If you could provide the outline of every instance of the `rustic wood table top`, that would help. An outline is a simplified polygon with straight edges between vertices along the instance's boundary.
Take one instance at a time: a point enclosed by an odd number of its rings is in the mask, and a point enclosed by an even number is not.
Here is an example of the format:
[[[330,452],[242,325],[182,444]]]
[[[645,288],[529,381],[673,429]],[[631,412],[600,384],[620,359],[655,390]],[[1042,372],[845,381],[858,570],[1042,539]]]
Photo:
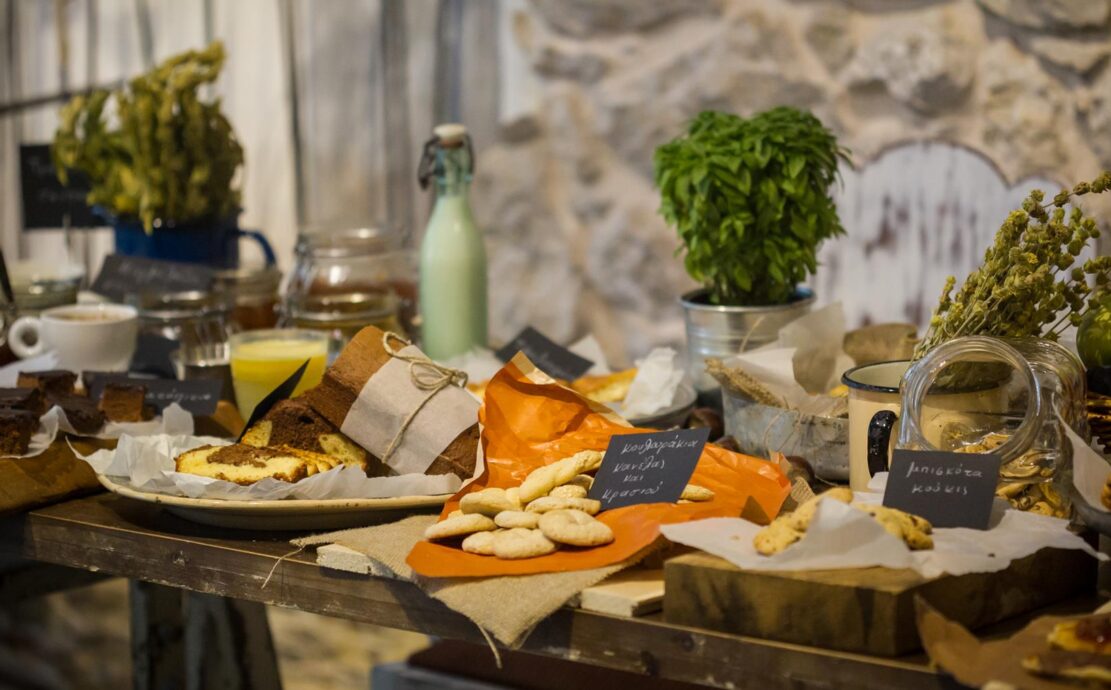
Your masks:
[[[259,602],[433,635],[482,643],[483,639],[473,623],[425,595],[409,583],[324,569],[315,564],[313,554],[297,554],[275,564],[292,550],[287,540],[295,535],[235,531],[197,525],[178,518],[153,505],[136,502],[109,494],[100,494],[31,511],[24,515],[0,520],[0,554],[243,600]],[[930,670],[922,656],[891,660],[718,633],[664,623],[658,616],[623,618],[565,608],[540,624],[521,650],[595,665],[710,686],[740,688],[951,688],[955,685]],[[262,585],[273,568],[274,573],[266,587]]]

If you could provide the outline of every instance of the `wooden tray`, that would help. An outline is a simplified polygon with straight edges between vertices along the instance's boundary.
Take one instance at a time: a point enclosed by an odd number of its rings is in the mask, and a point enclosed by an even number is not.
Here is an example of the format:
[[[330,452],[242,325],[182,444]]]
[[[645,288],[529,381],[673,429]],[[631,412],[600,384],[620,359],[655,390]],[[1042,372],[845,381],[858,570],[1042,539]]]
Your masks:
[[[1096,560],[1078,550],[1046,549],[1013,563],[1003,571],[926,579],[914,571],[881,568],[773,573],[742,570],[717,557],[699,553],[672,558],[665,563],[664,617],[669,622],[788,642],[892,657],[921,648],[915,621],[914,597],[921,596],[947,617],[973,630],[1094,589]]]
[[[76,457],[67,440],[66,434],[60,432],[54,442],[41,454],[27,458],[0,457],[0,514],[10,514],[100,490],[100,486],[95,473],[89,465]],[[102,448],[113,448],[117,441],[72,437],[67,438],[78,451],[86,455]]]

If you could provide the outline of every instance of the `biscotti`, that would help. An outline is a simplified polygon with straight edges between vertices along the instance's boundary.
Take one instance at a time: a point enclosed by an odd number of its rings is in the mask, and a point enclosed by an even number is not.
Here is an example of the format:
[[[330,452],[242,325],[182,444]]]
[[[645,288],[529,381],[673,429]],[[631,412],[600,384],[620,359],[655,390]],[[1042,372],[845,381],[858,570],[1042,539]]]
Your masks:
[[[413,383],[409,362],[390,355],[383,343],[385,334],[377,328],[367,326],[353,338],[325,373],[321,384],[302,396],[314,409],[372,455],[368,462],[368,475],[373,476],[414,473],[433,474],[453,474],[466,480],[474,474],[479,435],[477,421],[478,402],[462,388],[448,384],[421,407],[429,392]],[[380,460],[406,419],[419,408],[393,453],[384,463]],[[424,358],[418,349],[394,338],[389,346],[404,357]]]

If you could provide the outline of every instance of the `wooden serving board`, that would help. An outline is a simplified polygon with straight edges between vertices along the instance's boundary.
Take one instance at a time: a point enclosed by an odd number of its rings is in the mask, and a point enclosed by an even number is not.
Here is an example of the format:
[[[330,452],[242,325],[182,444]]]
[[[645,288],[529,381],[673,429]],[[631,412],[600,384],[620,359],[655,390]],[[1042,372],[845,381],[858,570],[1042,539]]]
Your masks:
[[[40,455],[27,458],[0,457],[0,516],[24,511],[39,506],[90,493],[101,489],[95,473],[89,465],[76,457],[67,440],[67,435],[60,432],[54,442]],[[117,441],[77,437],[68,437],[74,447],[84,454],[89,454],[101,448],[113,448]]]
[[[1094,589],[1096,562],[1091,556],[1076,550],[1047,549],[1014,562],[1003,571],[926,579],[914,571],[880,568],[774,573],[741,570],[721,558],[700,553],[676,557],[665,562],[664,618],[667,622],[813,646],[894,657],[921,648],[915,621],[914,597],[921,596],[950,619],[972,630]]]

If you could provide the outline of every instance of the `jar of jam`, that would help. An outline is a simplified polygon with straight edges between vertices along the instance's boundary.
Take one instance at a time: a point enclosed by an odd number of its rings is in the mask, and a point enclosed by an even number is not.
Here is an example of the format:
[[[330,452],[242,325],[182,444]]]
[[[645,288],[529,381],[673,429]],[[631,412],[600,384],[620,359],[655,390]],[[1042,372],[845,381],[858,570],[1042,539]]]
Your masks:
[[[378,228],[356,228],[341,230],[322,230],[303,234],[298,241],[295,252],[295,265],[287,283],[283,314],[288,322],[304,318],[305,314],[334,314],[337,308],[348,317],[352,311],[364,313],[361,317],[372,321],[381,318],[386,293],[393,295],[391,306],[401,330],[410,337],[416,336],[417,284],[416,254],[404,248],[398,236]],[[331,297],[323,309],[319,300],[309,299]]]
[[[274,265],[260,268],[243,268],[222,270],[216,273],[212,291],[224,294],[231,303],[230,321],[238,330],[245,331],[275,328],[279,318],[281,273]]]
[[[283,326],[326,332],[329,336],[329,365],[361,328],[371,325],[385,331],[402,332],[398,311],[398,298],[390,289],[371,292],[349,292],[345,293],[308,295],[287,302],[288,315],[283,319]]]

